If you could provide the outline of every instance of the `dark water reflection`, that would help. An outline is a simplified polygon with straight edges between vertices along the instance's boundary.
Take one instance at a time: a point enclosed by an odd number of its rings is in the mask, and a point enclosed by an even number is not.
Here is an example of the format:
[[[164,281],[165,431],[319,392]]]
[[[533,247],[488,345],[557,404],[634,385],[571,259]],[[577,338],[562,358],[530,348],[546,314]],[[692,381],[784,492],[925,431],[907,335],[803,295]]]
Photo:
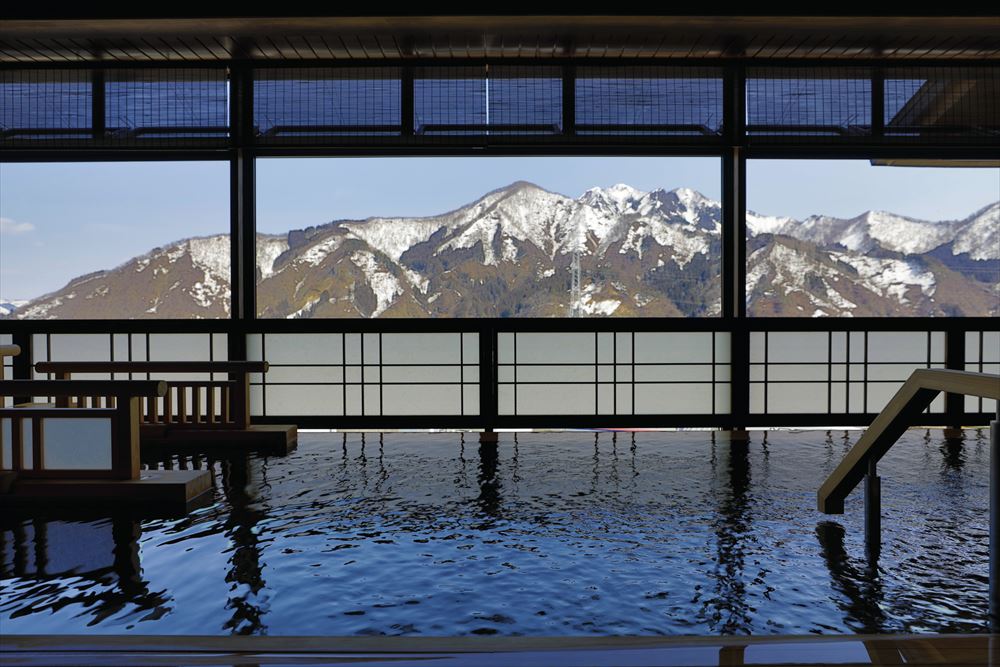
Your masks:
[[[197,634],[426,634],[430,635],[705,634],[941,631],[974,632],[986,630],[988,443],[984,431],[966,431],[962,439],[945,440],[939,431],[913,431],[882,461],[884,545],[878,564],[865,558],[860,496],[849,498],[844,517],[827,517],[815,511],[815,489],[857,437],[858,432],[755,433],[747,445],[707,433],[581,433],[504,435],[498,445],[450,434],[303,434],[299,450],[289,457],[229,456],[175,457],[149,464],[165,467],[205,467],[214,472],[213,503],[184,518],[7,514],[0,519],[0,625],[5,633],[131,632]]]

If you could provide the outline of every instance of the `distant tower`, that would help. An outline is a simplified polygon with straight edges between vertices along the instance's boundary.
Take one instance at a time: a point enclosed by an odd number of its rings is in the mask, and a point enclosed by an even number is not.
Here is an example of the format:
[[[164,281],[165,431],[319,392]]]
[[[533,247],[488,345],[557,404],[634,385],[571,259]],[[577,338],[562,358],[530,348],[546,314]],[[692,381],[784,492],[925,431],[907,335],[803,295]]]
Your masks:
[[[579,235],[577,235],[577,242],[574,246],[572,254],[571,265],[571,290],[569,310],[570,317],[582,317],[581,302],[582,298],[581,283],[580,250]]]

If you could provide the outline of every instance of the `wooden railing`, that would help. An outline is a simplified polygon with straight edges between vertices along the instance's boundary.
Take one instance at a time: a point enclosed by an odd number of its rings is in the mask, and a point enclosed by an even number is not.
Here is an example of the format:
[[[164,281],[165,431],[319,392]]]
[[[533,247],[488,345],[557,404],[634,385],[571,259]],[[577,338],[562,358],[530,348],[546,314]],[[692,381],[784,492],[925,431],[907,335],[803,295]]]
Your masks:
[[[0,470],[14,471],[22,478],[68,478],[139,479],[139,444],[140,400],[165,396],[167,388],[163,381],[39,380],[0,380],[0,397],[27,396],[42,396],[63,399],[69,397],[101,397],[89,407],[72,408],[30,404],[0,409]],[[62,419],[103,419],[109,421],[110,466],[105,469],[58,469],[46,466],[45,421]],[[30,442],[31,447],[30,466],[25,459],[25,445]],[[6,460],[7,443],[2,442],[8,432],[10,460]],[[85,443],[90,446],[104,443]]]
[[[869,469],[881,459],[907,428],[918,423],[920,415],[941,392],[1000,400],[1000,375],[951,370],[921,369],[914,371],[819,489],[818,494],[818,510],[830,514],[843,514],[845,497],[869,474]]]
[[[123,361],[119,362],[40,362],[34,365],[37,372],[50,374],[59,379],[67,380],[78,373],[163,375],[188,374],[228,375],[228,380],[185,380],[166,379],[166,394],[161,397],[143,397],[140,413],[142,426],[149,428],[188,429],[208,430],[215,429],[248,429],[250,425],[249,382],[251,373],[265,373],[268,369],[268,362],[220,361],[198,362],[146,362]],[[56,405],[60,407],[95,405],[102,400],[101,396],[76,395],[57,399]]]

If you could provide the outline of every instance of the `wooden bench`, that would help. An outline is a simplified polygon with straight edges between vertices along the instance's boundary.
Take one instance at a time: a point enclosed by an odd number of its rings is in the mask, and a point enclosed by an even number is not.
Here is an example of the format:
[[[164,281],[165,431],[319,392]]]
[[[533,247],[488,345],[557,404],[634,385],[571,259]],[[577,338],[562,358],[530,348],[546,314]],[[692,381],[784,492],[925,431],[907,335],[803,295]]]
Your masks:
[[[167,384],[161,381],[139,380],[128,381],[74,380],[0,380],[0,398],[17,396],[54,397],[61,402],[70,396],[101,396],[89,406],[67,407],[39,404],[0,407],[0,468],[11,482],[0,496],[4,503],[60,502],[68,500],[111,501],[127,500],[184,505],[210,489],[212,476],[206,471],[141,471],[139,451],[140,401],[166,396]],[[59,466],[51,461],[47,450],[58,449],[72,457],[75,449],[84,447],[107,451],[100,464]],[[106,421],[106,427],[85,425],[81,421]],[[57,439],[48,437],[58,431]]]
[[[142,400],[140,429],[143,443],[151,445],[234,446],[246,448],[265,449],[272,453],[285,454],[296,446],[298,429],[292,425],[252,425],[250,414],[250,374],[266,373],[269,365],[264,361],[211,361],[189,362],[142,361],[82,362],[36,362],[34,370],[65,380],[71,379],[74,374],[89,374],[162,376],[168,391],[163,397],[146,397]],[[57,398],[57,406],[93,404],[100,396],[81,396]],[[208,379],[173,379],[169,377],[180,374],[207,375]],[[228,379],[213,379],[222,374]]]

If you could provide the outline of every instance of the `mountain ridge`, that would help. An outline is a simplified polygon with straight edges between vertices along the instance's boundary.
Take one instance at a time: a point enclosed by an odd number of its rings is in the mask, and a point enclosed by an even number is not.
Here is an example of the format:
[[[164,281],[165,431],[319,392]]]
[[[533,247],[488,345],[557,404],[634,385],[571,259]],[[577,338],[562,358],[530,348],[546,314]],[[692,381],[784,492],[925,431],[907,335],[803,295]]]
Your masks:
[[[362,220],[342,219],[281,234],[257,234],[258,303],[261,317],[469,317],[564,316],[571,310],[569,286],[572,256],[579,253],[583,280],[579,309],[588,314],[607,316],[703,316],[720,314],[721,204],[690,188],[639,190],[623,183],[588,190],[575,199],[524,181],[516,181],[445,213],[423,217],[371,216]],[[759,315],[811,315],[953,314],[992,315],[1000,312],[1000,202],[993,202],[958,220],[935,222],[874,210],[846,219],[817,215],[800,220],[748,212],[748,308]],[[115,266],[74,279],[62,288],[15,309],[13,317],[115,317],[222,317],[228,312],[228,234],[186,238]],[[937,289],[943,280],[955,295]]]

